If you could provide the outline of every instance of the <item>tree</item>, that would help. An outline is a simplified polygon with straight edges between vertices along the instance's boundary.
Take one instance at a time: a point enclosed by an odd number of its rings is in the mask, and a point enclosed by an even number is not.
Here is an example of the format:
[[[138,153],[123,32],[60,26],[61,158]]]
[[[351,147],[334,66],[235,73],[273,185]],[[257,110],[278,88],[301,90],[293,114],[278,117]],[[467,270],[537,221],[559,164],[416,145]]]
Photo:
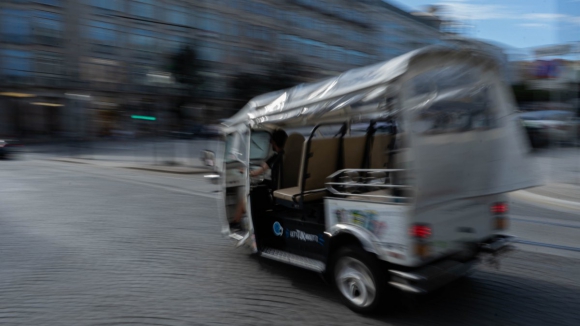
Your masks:
[[[183,121],[185,118],[185,114],[182,110],[183,106],[194,100],[199,98],[201,95],[200,88],[204,81],[201,72],[204,70],[205,66],[202,61],[198,59],[198,53],[190,46],[183,46],[179,51],[171,55],[169,59],[169,70],[173,76],[176,82],[184,86],[186,94],[183,97],[177,98],[173,106],[173,113],[180,128],[183,127]]]
[[[304,71],[303,67],[298,61],[288,58],[284,58],[267,67],[265,74],[249,73],[243,73],[236,75],[230,85],[235,103],[236,107],[240,108],[253,98],[259,95],[270,92],[289,88],[301,83],[304,76]]]
[[[201,75],[201,71],[203,70],[204,66],[201,60],[198,59],[197,52],[189,46],[184,46],[176,53],[170,56],[170,71],[178,83],[188,86],[191,96],[197,95],[195,91],[203,82]]]

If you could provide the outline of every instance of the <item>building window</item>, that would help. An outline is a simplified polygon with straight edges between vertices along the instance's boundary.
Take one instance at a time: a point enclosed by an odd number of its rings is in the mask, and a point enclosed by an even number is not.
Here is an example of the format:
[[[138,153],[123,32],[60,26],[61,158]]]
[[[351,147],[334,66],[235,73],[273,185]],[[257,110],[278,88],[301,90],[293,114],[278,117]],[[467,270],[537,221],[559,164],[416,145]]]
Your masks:
[[[29,17],[29,13],[23,10],[2,10],[0,13],[0,32],[2,37],[2,41],[8,43],[25,44],[30,42],[31,28]]]
[[[97,58],[86,58],[81,64],[81,78],[84,80],[94,82],[101,82],[110,83],[123,82],[123,74],[117,61],[105,60]],[[141,79],[144,80],[145,78]]]
[[[222,33],[223,31],[223,26],[221,18],[213,14],[209,14],[205,13],[198,17],[196,21],[196,26],[201,29],[204,30],[211,32],[218,33]]]
[[[257,2],[250,1],[252,2],[248,2],[244,9],[249,12],[259,15],[270,16],[271,14],[272,9],[270,6]]]
[[[33,0],[33,2],[46,5],[61,7],[62,5],[62,0]]]
[[[269,29],[263,26],[254,25],[250,25],[246,27],[245,32],[245,36],[259,41],[265,42],[269,42],[271,39],[271,35]]]
[[[88,0],[90,5],[97,8],[109,10],[114,11],[122,11],[121,2],[120,0]]]
[[[97,21],[89,21],[87,28],[87,35],[89,40],[93,45],[92,51],[103,53],[109,54],[113,52],[118,43],[117,34],[117,27],[113,24]]]
[[[235,21],[229,21],[224,23],[224,29],[225,33],[231,36],[239,36],[239,34],[238,23]]]
[[[62,15],[48,12],[44,11],[34,11],[34,33],[36,42],[40,44],[54,46],[60,46],[62,43],[63,30]]]
[[[154,11],[153,0],[134,0],[131,4],[131,13],[136,16],[147,18],[154,18]]]
[[[208,61],[219,62],[223,61],[223,52],[220,44],[208,42],[199,47],[199,59]]]
[[[147,74],[149,70],[149,67],[142,65],[132,65],[130,73],[130,77],[133,83],[139,85],[143,85],[147,84]]]
[[[36,64],[35,68],[36,72],[41,74],[54,75],[58,76],[62,75],[63,60],[62,56],[55,53],[47,52],[37,52],[36,57]]]
[[[188,25],[188,21],[187,17],[188,17],[186,9],[182,7],[172,5],[174,6],[170,6],[166,13],[166,20],[167,22],[172,24],[186,26]]]
[[[176,53],[182,49],[184,47],[189,44],[189,40],[185,37],[175,36],[165,36],[164,39],[163,51],[166,53]]]
[[[15,76],[20,77],[29,76],[31,73],[31,61],[32,55],[29,51],[11,50],[0,50],[1,69],[0,70],[1,74],[7,76]]]
[[[155,46],[155,42],[154,33],[151,31],[139,29],[134,29],[131,38],[131,44],[135,50],[151,52],[154,51]]]

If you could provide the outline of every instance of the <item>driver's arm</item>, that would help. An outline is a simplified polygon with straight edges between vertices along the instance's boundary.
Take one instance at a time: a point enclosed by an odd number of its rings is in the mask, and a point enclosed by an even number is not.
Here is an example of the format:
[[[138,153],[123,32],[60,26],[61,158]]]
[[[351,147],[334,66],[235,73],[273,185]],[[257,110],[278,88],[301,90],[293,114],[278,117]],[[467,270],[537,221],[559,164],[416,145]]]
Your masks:
[[[250,177],[255,177],[260,175],[268,171],[269,167],[267,163],[265,162],[264,162],[259,169],[254,170],[249,172]]]

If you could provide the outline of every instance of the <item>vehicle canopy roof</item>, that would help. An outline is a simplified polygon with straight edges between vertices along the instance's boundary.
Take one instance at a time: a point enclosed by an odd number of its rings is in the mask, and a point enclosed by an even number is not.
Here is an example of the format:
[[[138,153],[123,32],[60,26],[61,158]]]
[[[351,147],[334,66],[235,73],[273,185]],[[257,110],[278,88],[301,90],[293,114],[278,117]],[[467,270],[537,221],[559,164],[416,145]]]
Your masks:
[[[306,125],[335,119],[340,116],[343,120],[352,117],[369,117],[385,115],[384,108],[375,104],[398,91],[394,85],[396,81],[406,74],[413,65],[423,62],[427,59],[429,65],[436,66],[444,62],[459,62],[472,66],[484,66],[489,69],[497,69],[497,62],[484,50],[475,46],[431,46],[416,50],[387,61],[347,71],[337,76],[311,83],[301,84],[288,89],[267,93],[256,97],[251,100],[236,114],[221,123],[226,127],[232,127],[239,124],[260,125],[274,124],[279,125]]]
[[[253,99],[234,116],[223,122],[226,131],[243,131],[249,128],[274,127],[293,128],[326,122],[363,121],[384,117],[394,116],[404,132],[397,136],[408,145],[404,162],[400,167],[410,171],[415,192],[415,208],[419,209],[451,200],[497,194],[535,186],[541,183],[529,156],[529,146],[515,108],[513,96],[502,81],[497,61],[484,50],[475,46],[433,46],[414,51],[385,62],[348,71],[336,77],[259,96]],[[232,145],[232,153],[245,152],[237,145]],[[389,104],[389,99],[394,99],[394,104]]]

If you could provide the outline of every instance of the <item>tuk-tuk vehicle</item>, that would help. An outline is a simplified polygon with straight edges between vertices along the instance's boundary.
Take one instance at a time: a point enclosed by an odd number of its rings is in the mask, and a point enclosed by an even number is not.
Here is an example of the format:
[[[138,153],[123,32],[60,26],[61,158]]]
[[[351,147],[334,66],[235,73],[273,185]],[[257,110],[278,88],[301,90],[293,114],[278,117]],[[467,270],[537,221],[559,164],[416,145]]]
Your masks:
[[[537,177],[527,159],[529,144],[515,111],[513,96],[501,79],[498,66],[493,58],[476,49],[435,46],[417,50],[385,62],[348,71],[336,77],[258,96],[222,125],[225,143],[218,153],[205,153],[206,162],[215,166],[215,173],[209,176],[222,186],[219,206],[223,233],[240,245],[246,245],[260,256],[322,273],[332,281],[348,307],[362,313],[376,309],[382,300],[392,298],[400,291],[417,294],[431,291],[467,273],[483,257],[498,257],[511,248],[508,227],[508,192],[539,185]],[[272,152],[269,145],[270,133],[280,127],[288,134],[277,184],[273,190],[262,182],[272,176],[249,177],[249,172],[261,165]],[[245,200],[246,220],[242,231],[230,229],[230,223],[240,200]]]

